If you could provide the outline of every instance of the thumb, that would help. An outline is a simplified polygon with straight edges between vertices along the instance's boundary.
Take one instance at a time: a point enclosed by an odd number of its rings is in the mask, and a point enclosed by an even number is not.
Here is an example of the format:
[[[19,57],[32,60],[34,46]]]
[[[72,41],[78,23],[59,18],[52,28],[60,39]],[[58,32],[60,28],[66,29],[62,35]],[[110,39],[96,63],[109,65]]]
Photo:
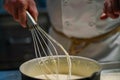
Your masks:
[[[29,9],[29,11],[32,16],[35,20],[36,22],[38,18],[38,11],[36,7],[34,6],[30,6]]]
[[[108,18],[107,14],[106,13],[102,13],[102,15],[100,17],[101,20],[104,20]]]

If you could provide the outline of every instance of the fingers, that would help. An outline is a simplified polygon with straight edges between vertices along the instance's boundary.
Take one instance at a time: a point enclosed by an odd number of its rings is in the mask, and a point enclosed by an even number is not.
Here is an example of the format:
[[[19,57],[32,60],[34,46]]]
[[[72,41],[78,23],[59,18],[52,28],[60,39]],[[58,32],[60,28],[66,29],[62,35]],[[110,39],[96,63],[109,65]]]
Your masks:
[[[107,14],[106,13],[102,13],[102,15],[100,17],[101,20],[104,20],[108,18]]]
[[[12,5],[11,4],[17,5],[15,3],[15,1],[11,2],[9,0],[5,0],[4,8],[7,10],[9,14],[13,15],[14,18],[17,22],[18,18],[17,8],[16,8]]]
[[[120,12],[119,6],[120,8],[119,1],[120,0],[105,0],[104,6],[103,13],[100,18],[103,19],[105,19],[109,17],[114,19],[118,18],[120,14],[117,13]]]
[[[107,11],[106,13],[107,9],[106,11],[107,7],[104,2],[104,6],[102,16],[101,14],[100,19],[102,19],[103,20],[108,18]]]
[[[17,4],[18,6],[17,5],[18,9],[18,15],[19,23],[24,27],[26,27],[26,21],[27,23],[26,15],[26,11],[28,8],[28,3],[24,1],[26,0],[18,0]]]
[[[32,0],[30,1],[33,2],[28,4],[30,4],[28,8],[28,10],[35,20],[37,21],[38,15],[38,10],[37,10],[35,2]]]
[[[118,7],[118,5],[117,1],[119,0],[110,0],[109,4],[108,5],[106,4],[107,7],[105,8],[107,8],[107,12],[106,12],[108,16],[114,19],[118,17],[119,17],[119,15],[115,13],[118,9],[117,5]],[[116,2],[115,3],[115,1],[116,1]]]
[[[26,10],[25,9],[21,10],[22,9],[18,10],[18,13],[19,21],[18,21],[25,29],[27,20],[26,17]]]
[[[33,1],[35,0],[5,0],[4,8],[8,11],[8,13],[12,15],[16,21],[20,23],[25,29],[26,25],[27,19],[26,16],[26,10],[29,11],[30,11],[30,13],[35,19],[37,22],[38,13],[35,2]]]

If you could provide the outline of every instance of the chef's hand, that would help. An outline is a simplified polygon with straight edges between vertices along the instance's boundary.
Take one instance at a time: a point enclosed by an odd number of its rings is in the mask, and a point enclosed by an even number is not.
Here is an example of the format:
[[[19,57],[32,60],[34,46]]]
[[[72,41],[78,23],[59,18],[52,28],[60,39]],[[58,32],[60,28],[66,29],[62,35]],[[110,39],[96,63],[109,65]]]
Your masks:
[[[37,22],[38,13],[35,2],[34,0],[4,0],[5,2],[4,3],[4,7],[7,12],[13,16],[16,21],[20,23],[23,27],[26,27],[26,20],[27,22],[26,17],[26,9],[29,13],[30,11],[30,13],[34,18]]]
[[[103,19],[107,19],[109,17],[113,19],[115,19],[119,17],[120,15],[120,0],[105,0],[104,5],[103,13],[102,14],[100,18]]]

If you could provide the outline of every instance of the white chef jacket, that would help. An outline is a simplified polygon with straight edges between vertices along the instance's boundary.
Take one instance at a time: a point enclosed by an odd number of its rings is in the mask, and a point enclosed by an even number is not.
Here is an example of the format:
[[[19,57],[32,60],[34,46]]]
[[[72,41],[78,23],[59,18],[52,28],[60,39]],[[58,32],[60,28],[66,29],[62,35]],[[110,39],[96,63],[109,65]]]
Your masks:
[[[53,26],[57,31],[61,32],[67,36],[69,37],[84,38],[90,38],[98,36],[106,33],[112,30],[117,27],[118,27],[120,20],[120,18],[116,19],[112,19],[108,18],[109,19],[103,20],[103,21],[99,19],[100,16],[102,12],[103,8],[103,4],[104,0],[47,0],[48,14],[49,12],[50,19]],[[110,37],[98,43],[92,43],[80,53],[76,55],[78,55],[95,59],[97,60],[106,61],[120,60],[120,40],[119,35],[120,33],[115,33],[117,34],[114,34]],[[50,32],[51,36],[61,43],[64,47],[67,51],[68,50],[70,45],[71,45],[71,41],[67,38],[63,37],[60,36],[62,35],[57,34],[52,30],[50,30]]]
[[[119,26],[114,26],[113,28],[113,25],[117,24],[120,20],[120,19],[118,19],[114,20],[109,18],[110,19],[104,20],[104,21],[99,18],[102,12],[103,8],[103,4],[104,0],[50,0],[46,1],[48,2],[48,9],[50,17],[51,22],[55,29],[63,33],[69,37],[87,38],[89,38],[97,36],[105,33],[112,30],[114,28]]]

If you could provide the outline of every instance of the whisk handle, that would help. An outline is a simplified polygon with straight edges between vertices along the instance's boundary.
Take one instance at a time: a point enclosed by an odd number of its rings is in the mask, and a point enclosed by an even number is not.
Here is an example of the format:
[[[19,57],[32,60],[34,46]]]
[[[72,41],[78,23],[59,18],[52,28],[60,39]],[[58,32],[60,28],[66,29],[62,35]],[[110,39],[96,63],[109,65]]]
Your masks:
[[[32,28],[32,26],[37,25],[36,21],[34,19],[28,11],[26,11],[27,21],[27,26],[30,28]]]

